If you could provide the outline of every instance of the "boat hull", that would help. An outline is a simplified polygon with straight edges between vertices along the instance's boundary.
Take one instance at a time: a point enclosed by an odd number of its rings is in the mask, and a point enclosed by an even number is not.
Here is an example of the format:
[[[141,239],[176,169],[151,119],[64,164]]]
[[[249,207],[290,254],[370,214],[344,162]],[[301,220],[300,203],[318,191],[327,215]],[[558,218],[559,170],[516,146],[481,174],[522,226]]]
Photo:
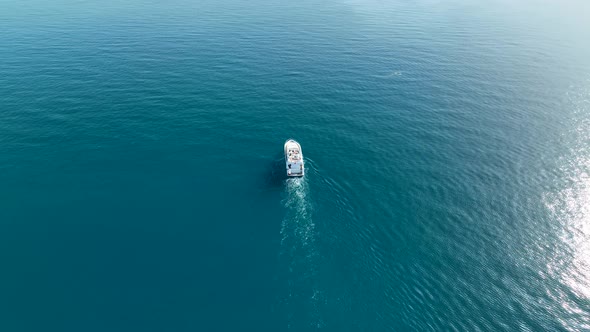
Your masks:
[[[285,142],[284,147],[285,158],[286,172],[288,177],[300,177],[304,176],[305,171],[304,162],[302,151],[300,144],[292,139],[290,139]]]

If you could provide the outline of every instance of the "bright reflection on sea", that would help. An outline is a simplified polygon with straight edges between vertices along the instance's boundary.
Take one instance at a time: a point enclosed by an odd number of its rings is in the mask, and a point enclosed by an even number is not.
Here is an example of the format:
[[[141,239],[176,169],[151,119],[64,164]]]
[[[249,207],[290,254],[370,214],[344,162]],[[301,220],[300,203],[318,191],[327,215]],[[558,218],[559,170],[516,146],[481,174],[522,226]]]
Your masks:
[[[590,159],[586,159],[583,163],[580,170],[574,187],[564,190],[562,194],[565,205],[565,209],[563,217],[568,219],[566,225],[567,229],[566,233],[562,237],[564,242],[570,246],[572,254],[572,260],[563,276],[567,284],[571,286],[575,292],[587,299],[590,299],[590,177],[588,171],[590,164]]]
[[[549,265],[549,273],[558,280],[583,303],[590,301],[590,88],[584,88],[571,93],[568,97],[574,109],[575,119],[572,124],[570,132],[565,135],[565,141],[570,147],[563,158],[559,172],[565,181],[562,188],[547,201],[555,221],[561,228],[558,254],[551,258]],[[569,302],[563,297],[562,304],[565,309],[574,314],[585,316],[588,314],[580,311],[580,307]]]

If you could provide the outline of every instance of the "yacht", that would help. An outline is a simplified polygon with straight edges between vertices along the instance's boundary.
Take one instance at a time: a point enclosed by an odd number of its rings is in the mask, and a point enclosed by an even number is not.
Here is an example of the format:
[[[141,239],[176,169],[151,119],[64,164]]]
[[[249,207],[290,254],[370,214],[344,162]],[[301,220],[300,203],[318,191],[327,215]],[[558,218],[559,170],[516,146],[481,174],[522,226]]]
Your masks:
[[[292,139],[290,139],[285,142],[284,147],[285,158],[287,175],[290,177],[302,177],[304,174],[304,163],[303,156],[300,144]]]

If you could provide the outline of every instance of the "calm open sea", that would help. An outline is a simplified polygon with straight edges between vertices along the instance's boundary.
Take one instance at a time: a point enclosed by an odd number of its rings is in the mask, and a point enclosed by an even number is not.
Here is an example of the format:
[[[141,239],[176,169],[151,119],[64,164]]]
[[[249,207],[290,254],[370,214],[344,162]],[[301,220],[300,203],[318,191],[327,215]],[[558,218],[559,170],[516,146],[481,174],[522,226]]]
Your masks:
[[[16,1],[0,0],[0,331],[102,332],[107,331],[590,331],[590,5],[589,1],[435,0],[196,0]],[[306,178],[286,180],[282,154],[283,142],[291,137],[301,142],[307,165]]]

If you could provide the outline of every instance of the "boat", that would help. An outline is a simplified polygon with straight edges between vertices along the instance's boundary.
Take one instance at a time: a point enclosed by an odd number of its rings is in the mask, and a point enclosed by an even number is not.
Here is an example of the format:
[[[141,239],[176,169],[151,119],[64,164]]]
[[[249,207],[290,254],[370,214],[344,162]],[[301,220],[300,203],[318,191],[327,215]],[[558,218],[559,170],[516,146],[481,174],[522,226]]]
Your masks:
[[[292,177],[302,177],[304,174],[304,161],[301,147],[299,143],[292,139],[290,139],[285,142],[284,147],[287,176]]]

